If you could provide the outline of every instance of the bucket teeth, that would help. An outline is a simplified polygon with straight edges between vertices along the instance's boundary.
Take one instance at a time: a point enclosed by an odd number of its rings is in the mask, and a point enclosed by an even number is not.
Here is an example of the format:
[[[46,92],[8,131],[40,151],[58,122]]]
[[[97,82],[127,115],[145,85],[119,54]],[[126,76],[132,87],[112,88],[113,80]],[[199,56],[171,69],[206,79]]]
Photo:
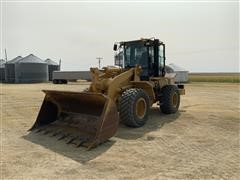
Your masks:
[[[60,140],[61,140],[67,137],[68,136],[70,136],[68,134],[64,134],[59,138],[57,139]]]
[[[56,136],[62,133],[61,131],[56,131],[58,132],[54,132],[52,135],[52,137]]]
[[[79,137],[74,137],[72,138],[68,141],[67,140],[67,144],[70,144],[71,143]]]
[[[76,147],[80,147],[81,146],[89,140],[85,138],[81,138],[79,143],[78,143]]]
[[[44,130],[40,128],[36,130],[36,133],[38,133]]]
[[[88,137],[80,136],[75,133],[70,132],[64,133],[65,132],[61,129],[55,127],[55,128],[50,127],[46,127],[44,128],[40,128],[36,130],[37,133],[41,132],[45,135],[50,134],[51,137],[56,137],[58,141],[63,140],[67,143],[65,144],[74,144],[77,148],[81,146],[86,146],[87,148],[90,139]]]
[[[43,134],[45,135],[51,133],[53,131],[49,130],[46,130]]]

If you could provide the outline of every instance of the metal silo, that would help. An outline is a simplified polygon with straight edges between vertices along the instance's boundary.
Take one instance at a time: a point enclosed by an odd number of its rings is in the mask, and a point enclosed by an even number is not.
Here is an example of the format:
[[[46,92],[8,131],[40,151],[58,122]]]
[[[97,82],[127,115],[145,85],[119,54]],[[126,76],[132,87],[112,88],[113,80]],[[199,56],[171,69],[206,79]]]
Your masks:
[[[13,83],[15,82],[15,63],[19,60],[23,58],[20,56],[18,56],[16,57],[15,58],[11,60],[6,62],[5,67],[5,78],[6,82]]]
[[[2,59],[0,59],[0,82],[6,81],[5,80],[5,61]]]
[[[52,60],[48,58],[48,59],[45,60],[45,61],[48,65],[48,71],[49,75],[48,73],[49,79],[49,81],[52,81],[52,77],[53,71],[59,71],[60,69],[60,68],[59,64],[58,64]]]
[[[44,82],[48,81],[48,67],[47,63],[42,60],[34,55],[32,54],[29,55],[21,59],[15,63],[16,71],[16,82],[19,83],[31,83],[40,82]]]

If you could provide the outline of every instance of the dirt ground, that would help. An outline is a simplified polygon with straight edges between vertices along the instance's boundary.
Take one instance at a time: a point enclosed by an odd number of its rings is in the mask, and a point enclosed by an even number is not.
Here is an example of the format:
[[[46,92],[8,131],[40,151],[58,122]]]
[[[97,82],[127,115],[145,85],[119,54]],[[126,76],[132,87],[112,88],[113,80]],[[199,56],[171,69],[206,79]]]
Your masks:
[[[56,138],[37,133],[29,133],[27,130],[31,127],[35,120],[44,96],[40,89],[54,89],[78,91],[87,87],[87,83],[79,84],[57,85],[47,84],[0,84],[1,90],[0,94],[1,100],[1,179],[37,179],[238,179],[240,176],[240,150],[239,146],[240,112],[239,96],[240,90],[240,84],[210,83],[195,83],[186,85],[186,95],[182,96],[180,109],[177,114],[167,115],[160,113],[157,105],[151,109],[149,120],[145,126],[137,129],[133,129],[120,125],[118,132],[110,141],[90,151],[86,151],[84,147],[77,148],[73,145],[68,145],[63,141],[57,141]]]

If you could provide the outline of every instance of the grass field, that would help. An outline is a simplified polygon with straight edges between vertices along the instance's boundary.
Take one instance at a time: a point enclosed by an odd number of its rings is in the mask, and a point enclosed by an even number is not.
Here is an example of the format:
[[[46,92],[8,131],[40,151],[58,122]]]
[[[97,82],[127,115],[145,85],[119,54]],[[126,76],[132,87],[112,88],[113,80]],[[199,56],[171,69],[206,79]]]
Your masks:
[[[219,82],[236,83],[240,83],[240,73],[190,73],[189,76],[189,82]]]

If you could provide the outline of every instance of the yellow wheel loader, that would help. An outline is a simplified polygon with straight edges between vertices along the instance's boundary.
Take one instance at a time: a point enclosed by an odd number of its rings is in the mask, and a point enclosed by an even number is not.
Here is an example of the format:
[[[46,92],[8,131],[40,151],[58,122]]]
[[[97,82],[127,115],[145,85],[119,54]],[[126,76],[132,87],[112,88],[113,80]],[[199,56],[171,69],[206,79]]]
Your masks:
[[[174,78],[165,76],[165,44],[157,39],[141,39],[139,40],[120,42],[114,45],[114,51],[119,50],[123,55],[121,62],[119,67],[106,67],[102,69],[94,68],[90,68],[92,79],[90,87],[82,92],[57,91],[51,90],[42,90],[46,95],[35,123],[30,130],[41,132],[55,136],[59,139],[63,139],[68,143],[76,144],[76,146],[84,146],[90,149],[104,142],[110,138],[116,133],[120,121],[126,125],[132,127],[140,127],[144,125],[148,119],[149,108],[155,103],[158,103],[161,111],[167,114],[174,113],[178,110],[180,103],[180,94],[185,94],[184,85],[175,85]]]

